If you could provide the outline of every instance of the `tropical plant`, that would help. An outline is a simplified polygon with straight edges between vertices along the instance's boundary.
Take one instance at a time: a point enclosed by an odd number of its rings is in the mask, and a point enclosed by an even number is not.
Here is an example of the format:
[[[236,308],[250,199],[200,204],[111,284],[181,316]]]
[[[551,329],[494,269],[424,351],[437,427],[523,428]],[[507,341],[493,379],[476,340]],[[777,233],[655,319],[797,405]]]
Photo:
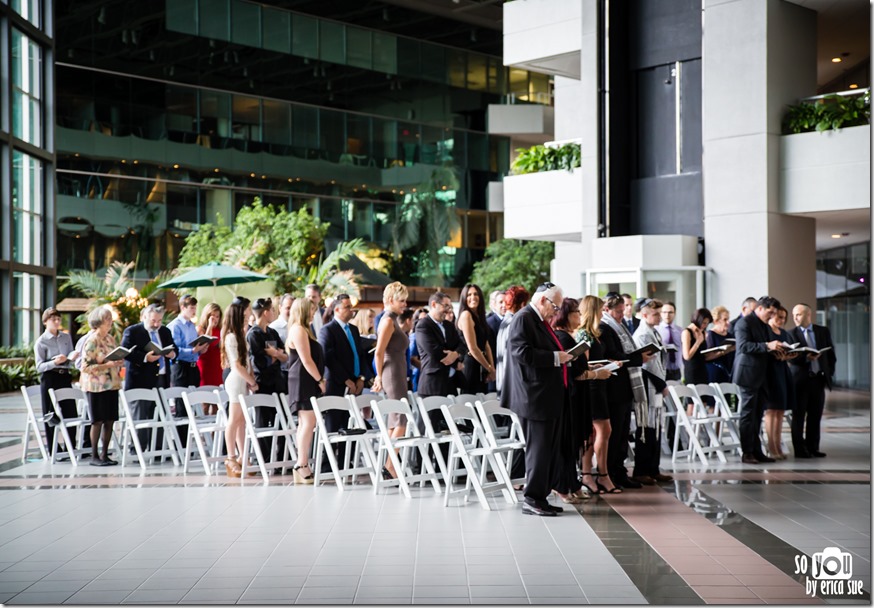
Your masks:
[[[554,243],[543,241],[527,241],[511,239],[503,239],[490,244],[486,249],[484,259],[476,263],[470,281],[480,286],[484,293],[505,289],[512,285],[521,285],[532,293],[536,286],[548,279],[551,261],[554,257]]]
[[[32,361],[28,363],[13,365],[4,365],[0,366],[0,393],[18,391],[23,386],[31,386],[40,383],[39,375]]]
[[[21,358],[25,359],[34,357],[34,348],[33,344],[25,346],[0,346],[0,359],[10,359],[8,358],[16,359]]]
[[[157,286],[169,279],[171,275],[167,272],[161,273],[139,289],[135,286],[133,274],[136,268],[136,262],[125,263],[116,260],[106,270],[102,278],[93,272],[81,270],[70,271],[67,280],[61,285],[62,290],[69,288],[90,299],[87,312],[76,318],[80,326],[79,333],[83,334],[88,332],[87,317],[89,312],[100,306],[108,305],[114,310],[112,334],[118,341],[126,327],[139,322],[141,312],[150,302],[159,301],[155,294],[161,289]],[[168,313],[166,320],[172,319],[173,313]]]
[[[340,263],[368,250],[363,239],[357,238],[347,242],[341,242],[325,259],[319,258],[319,264],[304,266],[289,258],[272,260],[270,265],[265,271],[273,277],[278,291],[302,295],[307,284],[316,284],[322,286],[322,294],[327,298],[341,293],[347,294],[356,299],[360,297],[360,287],[357,277],[353,271],[340,269]]]
[[[411,254],[410,249],[417,250],[425,258],[419,265],[418,276],[426,278],[441,285],[445,278],[440,263],[444,248],[459,228],[459,222],[455,205],[455,192],[459,187],[459,181],[454,167],[448,162],[434,169],[427,180],[405,196],[404,202],[396,207],[394,221],[392,225],[392,252],[395,257]]]
[[[870,124],[870,90],[864,94],[855,96],[837,95],[830,95],[811,102],[802,102],[796,105],[790,105],[784,118],[784,132],[793,134],[816,131],[837,130],[845,127],[860,126]]]
[[[571,170],[581,166],[581,146],[577,143],[571,143],[558,147],[549,147],[542,145],[536,145],[526,149],[522,148],[515,150],[519,153],[512,165],[512,173],[518,175],[557,170]]]
[[[223,218],[220,214],[216,214],[216,224],[202,223],[197,230],[190,233],[185,240],[185,244],[180,253],[178,262],[179,268],[192,268],[201,266],[210,262],[216,262],[221,260],[225,250],[229,247],[232,231],[225,223]]]

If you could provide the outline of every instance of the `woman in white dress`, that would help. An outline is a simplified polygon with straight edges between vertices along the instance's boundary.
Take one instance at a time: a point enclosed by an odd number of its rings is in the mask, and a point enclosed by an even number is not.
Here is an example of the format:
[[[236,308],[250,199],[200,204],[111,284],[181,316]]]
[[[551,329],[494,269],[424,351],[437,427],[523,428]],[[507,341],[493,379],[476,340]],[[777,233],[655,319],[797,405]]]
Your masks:
[[[257,390],[257,383],[250,367],[247,344],[245,337],[248,329],[248,320],[251,314],[250,300],[244,297],[237,296],[225,311],[221,332],[222,356],[222,366],[231,369],[223,385],[229,396],[228,421],[225,433],[227,456],[225,463],[228,477],[241,477],[245,426],[240,403],[240,396]]]

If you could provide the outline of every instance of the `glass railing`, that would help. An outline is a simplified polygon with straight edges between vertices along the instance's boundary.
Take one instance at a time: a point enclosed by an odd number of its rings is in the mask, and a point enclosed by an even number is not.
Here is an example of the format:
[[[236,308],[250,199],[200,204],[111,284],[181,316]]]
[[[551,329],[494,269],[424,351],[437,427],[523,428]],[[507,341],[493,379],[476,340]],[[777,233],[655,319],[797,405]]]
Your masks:
[[[530,103],[551,104],[549,77],[540,74],[503,66],[501,58],[389,33],[242,0],[174,0],[166,5],[166,30],[283,53],[303,58],[370,70],[390,75],[438,83],[469,90],[504,95],[512,93]]]

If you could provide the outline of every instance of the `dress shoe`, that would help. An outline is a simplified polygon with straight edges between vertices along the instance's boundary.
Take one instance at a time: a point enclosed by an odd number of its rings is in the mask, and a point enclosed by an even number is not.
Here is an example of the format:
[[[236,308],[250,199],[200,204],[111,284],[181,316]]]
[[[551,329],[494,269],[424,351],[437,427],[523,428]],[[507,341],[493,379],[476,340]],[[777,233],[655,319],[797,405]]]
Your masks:
[[[759,462],[760,463],[772,463],[776,462],[776,459],[767,456],[763,454],[759,455],[754,456]]]
[[[632,480],[646,486],[651,486],[656,484],[656,481],[652,477],[644,475],[639,476],[635,476],[631,477]]]
[[[794,457],[798,459],[809,459],[813,457],[807,450],[796,450],[794,454]]]
[[[822,452],[818,451],[814,451],[810,454],[814,457],[818,458],[822,458],[826,457],[826,454]]]
[[[103,462],[108,466],[113,466],[118,465],[118,461],[108,458],[110,457],[103,458]]]
[[[656,482],[670,482],[674,480],[672,476],[665,474],[661,473],[657,473],[651,476]]]
[[[90,464],[92,466],[102,467],[107,466],[111,466],[109,462],[102,460],[98,458],[92,458]]]
[[[614,481],[614,485],[626,489],[638,489],[642,488],[642,483],[631,478],[626,478],[618,482]]]
[[[552,510],[546,509],[542,509],[534,505],[527,503],[522,503],[522,512],[523,514],[553,517],[557,515],[557,512]]]
[[[563,508],[558,506],[554,506],[550,504],[547,504],[545,508],[550,511],[555,513],[559,513],[563,512]]]
[[[759,460],[757,458],[750,454],[744,454],[742,457],[742,463],[747,464],[759,464]]]

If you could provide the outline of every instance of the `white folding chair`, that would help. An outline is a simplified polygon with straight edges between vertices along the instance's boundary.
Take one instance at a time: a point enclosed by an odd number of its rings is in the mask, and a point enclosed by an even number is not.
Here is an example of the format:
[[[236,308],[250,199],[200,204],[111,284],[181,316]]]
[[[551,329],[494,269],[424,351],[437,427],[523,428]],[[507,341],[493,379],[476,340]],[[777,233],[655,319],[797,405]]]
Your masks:
[[[297,461],[298,455],[296,439],[297,431],[297,425],[293,413],[291,412],[286,393],[279,393],[279,398],[286,424],[290,434],[294,438],[292,442],[287,442],[287,444],[291,458]]]
[[[482,400],[482,396],[477,394],[461,394],[454,396],[454,404],[469,405],[472,409],[477,400]]]
[[[451,498],[455,496],[462,496],[466,503],[470,497],[470,490],[473,489],[483,509],[491,510],[486,494],[501,492],[508,503],[515,504],[517,499],[505,467],[492,446],[488,444],[484,430],[473,407],[461,404],[449,405],[444,404],[441,408],[452,438],[448,463],[448,480],[454,479],[459,460],[466,470],[466,479],[463,489],[455,490],[451,481],[447,482],[444,499],[444,506],[448,506]],[[459,419],[473,427],[473,432],[467,437],[460,432],[457,423]],[[495,481],[489,483],[488,478],[489,471],[494,475]]]
[[[441,447],[443,445],[450,446],[452,442],[452,438],[448,428],[444,431],[438,433],[435,429],[429,413],[435,411],[440,411],[441,405],[452,405],[454,401],[452,396],[432,396],[424,398],[417,396],[416,401],[423,427],[423,434],[435,441],[435,447],[434,451],[435,457],[441,477],[445,483],[449,483],[448,477],[448,468]]]
[[[212,392],[195,390],[183,393],[182,399],[188,418],[188,434],[187,447],[184,451],[184,472],[187,474],[192,452],[196,449],[207,475],[211,475],[213,466],[217,467],[226,458],[220,453],[226,424],[226,415],[220,406],[216,416],[207,416],[203,414],[203,404],[215,404],[221,406],[221,400],[217,391]],[[192,438],[195,442],[192,448]]]
[[[84,428],[91,424],[90,413],[85,394],[82,390],[75,388],[63,388],[59,389],[49,389],[49,394],[55,414],[59,421],[55,429],[51,449],[51,463],[57,462],[57,450],[59,443],[59,436],[63,437],[72,465],[78,467],[78,457],[87,454],[91,454],[91,450],[83,447],[84,441]],[[65,418],[59,403],[68,399],[76,400],[77,414],[76,418]],[[76,439],[75,443],[71,440],[70,429],[75,429]]]
[[[180,431],[180,427],[185,427],[184,432],[187,436],[187,430],[188,420],[187,416],[176,416],[174,412],[184,413],[184,405],[182,401],[182,395],[194,389],[186,387],[172,387],[170,388],[158,388],[158,392],[161,399],[161,405],[167,422],[173,436],[173,440],[178,452],[178,458],[179,462],[183,462],[185,457],[185,446],[183,446]]]
[[[240,402],[245,424],[245,434],[242,463],[242,474],[245,478],[250,452],[254,452],[256,462],[265,484],[269,482],[267,472],[276,469],[282,469],[282,475],[286,474],[286,470],[292,468],[296,462],[296,453],[292,458],[294,435],[296,428],[293,430],[288,426],[283,406],[277,394],[267,395],[260,394],[250,395],[240,395]],[[260,427],[256,426],[257,414],[257,408],[266,408],[275,410],[275,417],[273,426]],[[270,449],[269,458],[264,458],[259,439],[270,439]]]
[[[155,458],[170,456],[177,467],[180,463],[179,456],[179,446],[174,442],[178,439],[178,435],[172,431],[176,428],[175,421],[168,420],[157,389],[131,389],[120,392],[120,399],[125,415],[124,424],[122,430],[121,465],[125,467],[128,451],[129,439],[133,444],[141,470],[147,470],[146,461],[154,462]],[[136,401],[151,401],[155,403],[154,413],[150,419],[134,420],[132,412],[132,404]],[[151,435],[148,449],[144,449],[139,438],[138,430],[149,430]],[[162,437],[160,449],[157,444],[159,433]]]
[[[475,402],[475,408],[483,427],[487,444],[492,447],[495,454],[502,457],[504,469],[508,477],[511,470],[514,456],[516,451],[524,451],[526,444],[520,419],[516,413],[506,408],[501,407],[500,401],[496,400],[479,401]],[[510,419],[509,434],[506,438],[498,435],[499,427],[496,420],[498,416]],[[510,480],[511,485],[524,483],[524,477]]]
[[[717,416],[720,420],[715,425],[715,432],[721,448],[720,452],[735,452],[742,454],[739,434],[733,424],[730,413],[726,412],[719,396],[713,386],[706,384],[697,384],[692,387],[698,396],[701,407],[704,407],[703,397],[707,396],[714,400],[713,413],[708,415]],[[719,458],[724,462],[724,458]]]
[[[367,434],[359,411],[354,403],[345,397],[337,396],[324,396],[319,398],[312,397],[311,401],[317,424],[317,431],[314,477],[314,485],[318,486],[320,481],[322,456],[323,452],[327,455],[334,479],[339,490],[343,491],[346,478],[350,477],[353,485],[359,475],[369,475],[374,486],[379,476],[376,467],[376,459],[372,449],[371,439]],[[348,421],[346,425],[347,433],[328,432],[325,424],[324,413],[331,410],[340,410],[348,415]],[[334,452],[334,446],[345,444],[345,455],[341,467]]]
[[[48,460],[49,456],[49,449],[46,445],[46,442],[42,435],[40,425],[44,425],[50,416],[43,414],[42,410],[41,389],[40,385],[34,385],[21,388],[26,408],[26,422],[22,440],[23,447],[22,454],[22,462],[26,462],[30,446],[31,434],[36,441],[38,449],[41,455],[42,460]],[[38,413],[35,406],[39,406]]]
[[[388,399],[377,401],[373,399],[371,403],[380,432],[380,438],[376,458],[376,470],[381,472],[376,477],[374,489],[377,493],[381,488],[398,486],[407,498],[412,498],[408,485],[419,482],[421,487],[430,481],[436,493],[440,494],[439,475],[434,469],[429,452],[438,450],[437,441],[421,434],[416,424],[407,423],[405,437],[393,438],[387,422],[387,416],[393,413],[405,415],[409,421],[413,420],[411,408],[405,399],[398,400]],[[411,450],[419,450],[423,471],[415,475],[410,466]],[[381,468],[386,459],[390,459],[397,475],[394,479],[382,479]]]
[[[686,456],[689,461],[694,454],[705,467],[709,464],[707,454],[716,453],[720,460],[726,462],[725,457],[721,450],[715,427],[716,423],[722,419],[718,416],[709,414],[692,386],[675,385],[668,387],[677,416],[677,422],[672,453],[672,463],[679,457]],[[680,437],[683,432],[687,434],[688,448],[684,450],[678,450]],[[685,403],[686,398],[693,401],[693,410],[691,416],[687,414]],[[700,430],[704,431],[708,440],[708,445],[702,445],[698,435]]]
[[[741,399],[739,387],[733,383],[719,383],[715,382],[710,384],[713,390],[719,412],[722,417],[727,420],[726,424],[732,439],[740,443],[739,423],[741,406]],[[742,455],[742,449],[738,448],[738,455]]]

